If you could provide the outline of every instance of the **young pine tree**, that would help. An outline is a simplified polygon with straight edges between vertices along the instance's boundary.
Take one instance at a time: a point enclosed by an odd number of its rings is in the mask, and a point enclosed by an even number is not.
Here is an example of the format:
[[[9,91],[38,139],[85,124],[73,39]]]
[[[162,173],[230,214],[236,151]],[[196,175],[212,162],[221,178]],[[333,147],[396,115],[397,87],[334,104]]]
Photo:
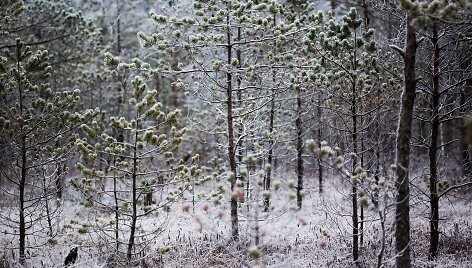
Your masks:
[[[83,123],[95,115],[95,111],[89,110],[83,113],[74,112],[74,108],[79,100],[79,89],[72,92],[55,92],[50,88],[49,79],[53,70],[49,63],[48,51],[33,51],[17,38],[16,45],[13,49],[5,51],[5,57],[0,57],[0,129],[0,153],[4,160],[4,166],[0,171],[6,182],[0,189],[11,198],[12,206],[0,212],[0,219],[8,240],[19,239],[19,260],[23,265],[26,260],[26,249],[46,243],[45,237],[54,235],[52,228],[52,219],[59,203],[52,202],[56,199],[55,175],[64,176],[65,169],[59,175],[57,171],[57,164],[68,158],[72,150],[75,139],[74,131]]]
[[[186,130],[179,123],[179,110],[167,111],[155,98],[156,90],[150,90],[142,76],[135,76],[130,82],[132,88],[131,95],[128,101],[130,113],[120,117],[110,117],[110,129],[103,131],[95,124],[81,126],[87,137],[79,140],[77,144],[83,161],[76,166],[85,177],[75,181],[75,185],[85,196],[85,205],[111,214],[113,221],[97,221],[97,227],[101,234],[111,239],[115,264],[134,263],[146,257],[151,243],[159,233],[163,231],[163,220],[158,217],[161,212],[169,212],[171,204],[182,197],[193,185],[193,180],[202,172],[196,165],[198,155],[186,161],[179,159],[179,148]],[[147,68],[147,65],[136,59],[133,64],[119,64],[118,69],[139,68]],[[110,181],[112,185],[102,190],[93,188],[92,179]],[[108,54],[107,62],[115,67],[118,65],[118,59]],[[109,167],[108,174],[97,169],[100,162]],[[103,192],[106,198],[97,198],[96,192]],[[124,254],[125,260],[118,260]],[[122,134],[122,140],[118,139]]]

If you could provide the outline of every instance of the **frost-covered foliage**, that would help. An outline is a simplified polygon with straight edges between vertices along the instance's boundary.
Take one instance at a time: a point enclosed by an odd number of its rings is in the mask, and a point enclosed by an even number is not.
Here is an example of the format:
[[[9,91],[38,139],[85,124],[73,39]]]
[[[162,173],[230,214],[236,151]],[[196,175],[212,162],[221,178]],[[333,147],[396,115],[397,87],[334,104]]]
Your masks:
[[[183,56],[182,64],[173,67],[164,61],[157,65],[155,71],[163,75],[174,76],[176,86],[182,88],[200,100],[193,107],[196,111],[193,116],[196,129],[208,133],[201,137],[206,141],[211,133],[216,136],[218,140],[209,140],[212,146],[226,155],[228,180],[230,188],[224,190],[231,195],[233,213],[237,212],[236,204],[238,199],[245,198],[258,199],[258,180],[264,180],[265,173],[270,172],[271,168],[264,168],[264,156],[271,147],[269,139],[273,145],[275,129],[268,126],[269,108],[267,104],[274,101],[278,92],[284,90],[285,86],[282,77],[286,76],[282,70],[290,68],[286,62],[293,58],[290,48],[275,49],[280,39],[287,43],[297,35],[299,24],[284,25],[281,15],[282,6],[275,1],[263,1],[259,3],[240,1],[219,2],[215,1],[197,1],[193,4],[195,15],[187,17],[168,17],[151,10],[150,15],[155,22],[159,30],[152,34],[138,33],[145,47]],[[258,160],[257,164],[242,161],[246,155]],[[267,200],[270,184],[264,183],[262,190]],[[237,216],[234,215],[235,223],[233,233],[237,237]],[[277,64],[280,70],[276,69]]]
[[[22,12],[24,8],[24,4],[23,1],[19,0],[16,0],[12,1],[4,1],[0,2],[0,14],[2,19],[0,21],[0,36],[4,36],[10,33],[7,32],[9,31],[3,31],[4,27],[10,23],[12,18]]]
[[[467,228],[470,224],[467,190],[470,185],[470,147],[466,144],[467,128],[458,123],[471,112],[470,71],[471,10],[469,1],[396,1],[218,0],[124,1],[46,0],[30,1],[0,1],[0,232],[0,267],[60,267],[71,248],[79,247],[75,267],[389,267],[399,255],[395,245],[395,218],[409,213],[395,213],[396,175],[405,168],[394,164],[397,149],[406,148],[409,142],[395,144],[396,137],[406,133],[397,131],[403,85],[408,82],[417,97],[412,105],[412,147],[409,170],[411,231],[412,266],[470,266]],[[407,82],[402,75],[406,59],[411,63],[415,55],[416,59]],[[332,12],[318,11],[331,5]],[[411,42],[405,44],[405,28]],[[403,27],[410,20],[414,27]],[[438,234],[435,249],[433,234]]]
[[[2,187],[2,192],[7,196],[4,202],[12,202],[10,206],[1,211],[2,233],[6,234],[7,241],[15,241],[13,248],[18,248],[17,239],[19,238],[19,246],[20,262],[26,262],[25,249],[40,246],[45,242],[40,238],[49,237],[53,239],[57,234],[57,213],[60,209],[62,200],[59,194],[62,190],[62,180],[68,171],[62,165],[70,156],[76,137],[75,132],[78,126],[95,115],[95,111],[89,110],[82,113],[75,111],[75,107],[80,99],[79,90],[54,92],[49,83],[49,79],[53,71],[47,51],[33,51],[18,38],[15,47],[0,57],[0,100],[2,104],[0,111],[0,148],[3,162],[1,171],[1,175],[12,183],[12,187]]]
[[[402,0],[400,2],[400,6],[409,13],[414,18],[413,23],[416,27],[421,28],[430,25],[437,19],[448,21],[453,21],[458,18],[459,14],[465,11],[472,11],[472,4],[468,1],[448,1],[442,0],[424,1],[420,1]]]
[[[86,137],[77,140],[76,144],[80,152],[82,161],[75,166],[84,177],[71,182],[83,195],[83,205],[109,215],[112,219],[100,218],[91,226],[98,231],[94,239],[96,244],[102,243],[103,237],[109,237],[106,244],[114,253],[107,261],[116,265],[122,265],[144,259],[154,249],[151,245],[156,236],[164,231],[162,223],[151,226],[144,226],[144,222],[157,218],[167,218],[170,211],[170,205],[183,197],[185,192],[191,191],[195,183],[199,183],[199,178],[201,171],[197,165],[199,155],[192,156],[180,152],[179,148],[186,130],[179,122],[180,110],[169,111],[156,100],[156,90],[149,89],[144,78],[137,75],[130,80],[131,92],[128,102],[130,114],[118,117],[109,117],[111,132],[103,131],[95,120],[91,125],[83,124],[81,128]],[[112,55],[107,55],[107,64],[127,69],[127,64],[119,63]],[[136,67],[139,65],[136,60],[132,66]],[[101,184],[104,188],[96,187]],[[99,169],[106,166],[104,170]]]

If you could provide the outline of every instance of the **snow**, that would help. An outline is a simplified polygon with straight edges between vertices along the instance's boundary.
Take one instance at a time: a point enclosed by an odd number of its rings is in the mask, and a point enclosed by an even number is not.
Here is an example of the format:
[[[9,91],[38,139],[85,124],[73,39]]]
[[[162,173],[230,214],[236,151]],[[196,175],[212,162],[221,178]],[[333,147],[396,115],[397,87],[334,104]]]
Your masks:
[[[281,181],[282,188],[272,194],[271,204],[274,208],[271,212],[265,213],[253,202],[240,203],[240,242],[230,241],[231,224],[228,199],[226,195],[219,207],[207,201],[199,200],[193,204],[190,198],[174,203],[169,213],[162,213],[158,216],[142,221],[143,229],[148,230],[162,226],[162,231],[147,252],[147,264],[151,267],[239,267],[244,266],[257,267],[334,267],[351,266],[350,244],[351,240],[349,183],[331,174],[325,179],[324,192],[320,195],[314,178],[307,177],[302,211],[295,210],[296,200],[289,198],[295,190],[282,182],[296,175],[286,172],[279,172],[274,180]],[[100,213],[80,205],[81,197],[70,187],[65,197],[60,218],[60,229],[56,245],[49,244],[29,251],[28,262],[31,268],[40,263],[43,267],[60,267],[72,244],[79,246],[79,257],[74,267],[106,267],[109,249],[113,242],[94,232],[94,222],[99,221],[105,222],[112,219]],[[470,267],[472,260],[470,256],[470,243],[472,239],[467,227],[472,224],[472,208],[466,201],[452,198],[444,201],[441,205],[444,211],[440,214],[443,220],[440,225],[442,231],[440,255],[436,263],[442,267]],[[429,263],[427,259],[428,219],[424,217],[427,212],[425,204],[412,205],[413,263],[415,267],[423,267]],[[362,260],[366,267],[374,266],[379,248],[380,238],[379,223],[375,212],[365,209],[366,219]],[[394,246],[392,216],[394,212],[389,210],[387,226],[387,249],[385,259],[387,267],[394,264],[393,252]],[[15,247],[11,244],[4,244],[8,236],[2,236],[2,247]],[[207,186],[197,186],[197,191],[210,191]],[[249,256],[256,256],[255,249],[260,251],[260,258],[254,259]],[[259,233],[259,245],[255,245],[256,233]],[[8,260],[12,250],[5,251]]]

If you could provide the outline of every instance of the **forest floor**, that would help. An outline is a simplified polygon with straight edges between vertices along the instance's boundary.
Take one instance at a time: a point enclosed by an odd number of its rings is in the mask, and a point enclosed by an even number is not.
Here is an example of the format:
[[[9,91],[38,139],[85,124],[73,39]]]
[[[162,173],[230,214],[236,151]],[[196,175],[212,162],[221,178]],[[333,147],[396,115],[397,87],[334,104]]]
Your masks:
[[[183,202],[175,203],[167,215],[163,214],[157,219],[148,220],[142,227],[162,225],[162,232],[152,245],[154,251],[148,254],[146,267],[349,267],[353,265],[351,258],[351,228],[350,186],[348,182],[333,177],[325,180],[323,193],[319,194],[317,183],[314,178],[306,178],[306,193],[301,211],[294,209],[296,202],[293,197],[294,190],[283,184],[281,190],[272,195],[273,210],[267,214],[250,202],[241,203],[240,226],[240,242],[230,242],[231,225],[228,202],[223,201],[218,207],[209,202]],[[427,202],[421,198],[421,181],[412,201],[412,258],[414,267],[472,267],[472,214],[471,197],[463,193],[445,199],[440,203],[441,230],[439,256],[435,262],[428,261],[429,229]],[[66,195],[63,207],[56,244],[51,244],[34,250],[29,257],[29,267],[60,267],[72,244],[79,246],[79,256],[74,267],[106,267],[107,255],[96,248],[102,247],[93,232],[93,222],[106,219],[106,215],[99,215],[80,205],[77,194],[70,189]],[[376,212],[365,208],[364,213],[364,231],[360,262],[363,267],[377,267],[377,256],[380,249],[381,235],[379,219]],[[387,210],[386,233],[386,250],[383,259],[384,267],[393,267],[394,229],[393,223],[394,207],[390,205]],[[261,254],[258,259],[251,258],[250,253],[254,248],[257,236],[259,240],[258,250]],[[277,179],[281,181],[294,174],[283,174]]]

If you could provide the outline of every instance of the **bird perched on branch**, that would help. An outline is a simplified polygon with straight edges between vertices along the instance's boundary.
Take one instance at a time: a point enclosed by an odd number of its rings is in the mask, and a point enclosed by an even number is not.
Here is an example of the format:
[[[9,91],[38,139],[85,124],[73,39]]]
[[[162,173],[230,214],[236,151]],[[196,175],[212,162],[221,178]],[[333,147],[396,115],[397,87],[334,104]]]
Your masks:
[[[68,267],[73,264],[74,264],[78,256],[78,247],[73,247],[67,256],[64,262],[64,267]]]

